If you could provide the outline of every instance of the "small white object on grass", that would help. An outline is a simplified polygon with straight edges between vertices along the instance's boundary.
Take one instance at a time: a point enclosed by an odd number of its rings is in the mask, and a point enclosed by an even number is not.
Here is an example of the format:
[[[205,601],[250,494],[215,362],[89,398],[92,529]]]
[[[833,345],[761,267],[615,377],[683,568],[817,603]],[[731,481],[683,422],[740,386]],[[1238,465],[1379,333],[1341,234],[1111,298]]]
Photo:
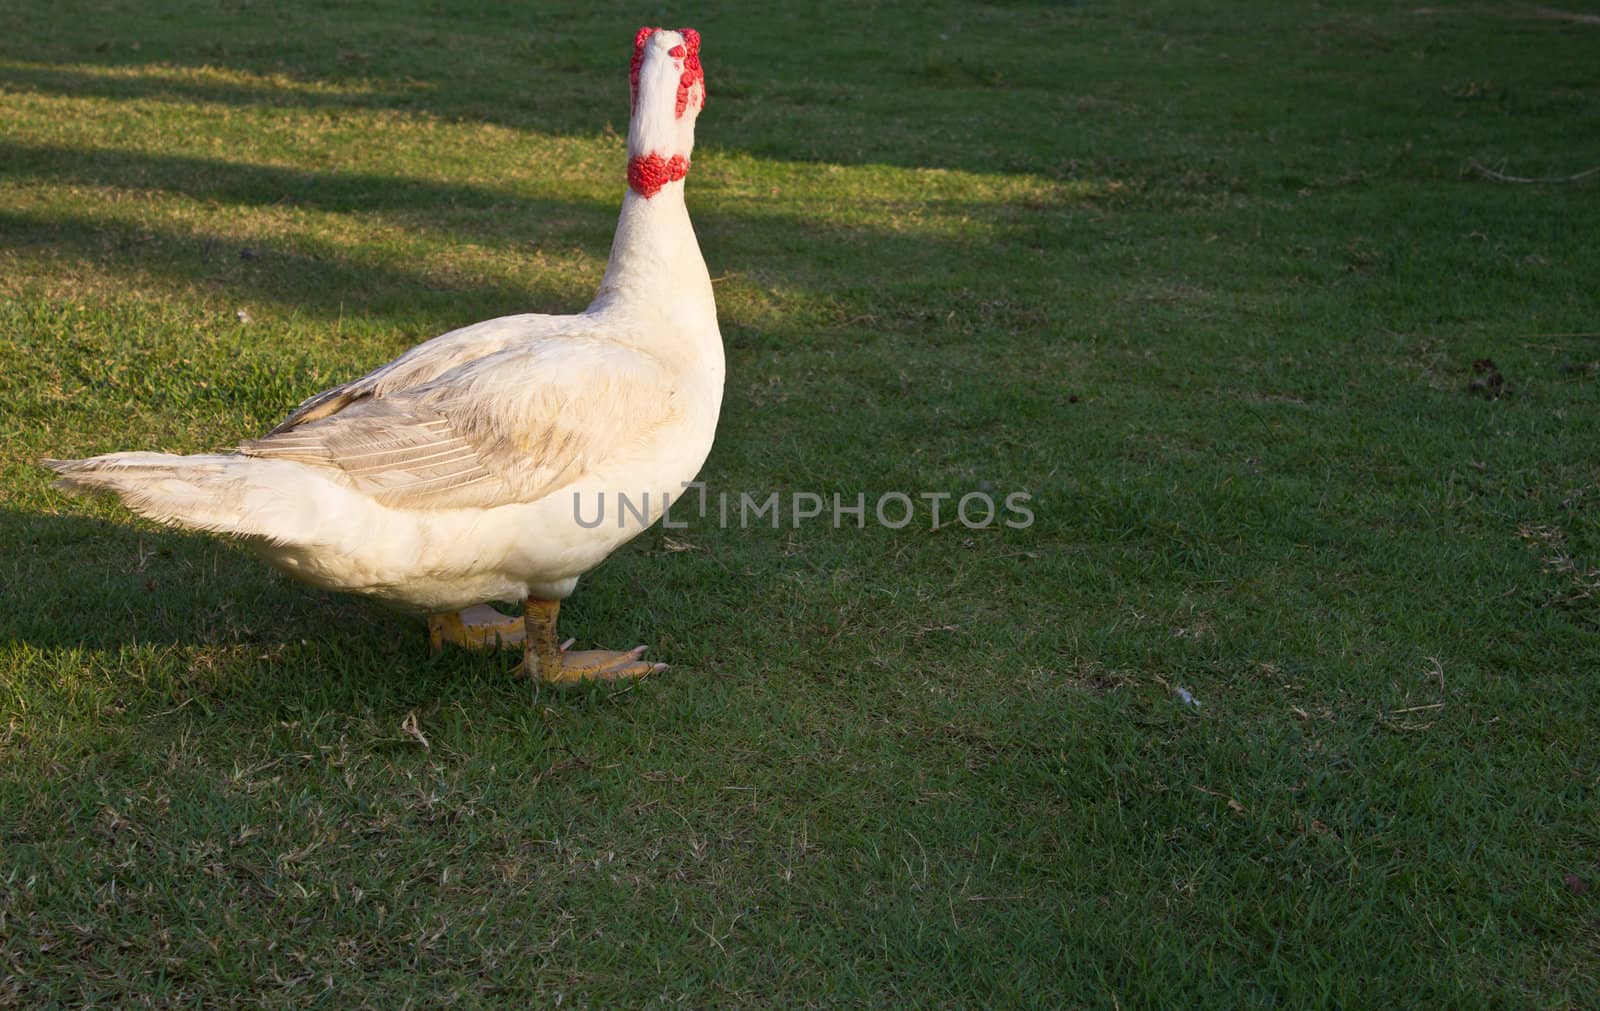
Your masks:
[[[1191,706],[1195,708],[1199,708],[1201,704],[1189,691],[1181,687],[1174,687],[1172,690],[1173,694],[1184,704]]]

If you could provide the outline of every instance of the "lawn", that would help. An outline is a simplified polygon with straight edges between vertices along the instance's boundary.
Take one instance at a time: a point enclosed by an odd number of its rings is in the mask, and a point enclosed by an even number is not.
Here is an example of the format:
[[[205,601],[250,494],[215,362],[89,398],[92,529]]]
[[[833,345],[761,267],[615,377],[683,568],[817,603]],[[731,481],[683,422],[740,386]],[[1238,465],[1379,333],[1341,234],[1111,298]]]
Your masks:
[[[0,962],[0,1006],[506,1006],[1579,1007],[1600,1005],[1600,150],[1600,17],[1519,5],[965,3],[799,5],[449,5],[17,0],[0,9]],[[586,647],[646,643],[674,669],[626,689],[550,690],[512,676],[513,656],[428,655],[421,622],[292,582],[231,544],[137,522],[115,504],[62,497],[36,460],[125,449],[208,451],[263,432],[300,400],[454,326],[510,312],[581,310],[599,282],[622,190],[628,45],[641,22],[700,28],[710,93],[688,186],[729,352],[723,424],[703,476],[714,493],[1029,493],[1031,527],[792,525],[651,530],[584,580],[562,623]]]

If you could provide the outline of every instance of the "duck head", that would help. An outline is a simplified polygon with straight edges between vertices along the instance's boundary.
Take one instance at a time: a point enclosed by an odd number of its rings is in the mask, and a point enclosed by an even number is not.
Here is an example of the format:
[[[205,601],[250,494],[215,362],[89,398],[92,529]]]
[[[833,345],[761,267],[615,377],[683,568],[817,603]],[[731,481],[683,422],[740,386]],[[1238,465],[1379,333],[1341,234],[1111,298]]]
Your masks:
[[[628,142],[628,184],[643,197],[651,198],[667,186],[681,182],[687,174],[694,141],[694,123],[706,100],[705,78],[700,59],[700,35],[693,29],[670,29],[643,27],[636,34],[630,74],[632,106]]]

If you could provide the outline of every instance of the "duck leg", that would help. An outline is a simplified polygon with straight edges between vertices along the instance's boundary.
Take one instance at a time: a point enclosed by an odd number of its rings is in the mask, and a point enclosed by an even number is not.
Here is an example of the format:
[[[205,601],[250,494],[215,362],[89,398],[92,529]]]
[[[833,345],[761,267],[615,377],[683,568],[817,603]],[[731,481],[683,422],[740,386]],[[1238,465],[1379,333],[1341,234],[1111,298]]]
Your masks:
[[[457,612],[429,615],[428,626],[431,653],[438,654],[447,643],[472,651],[491,652],[500,648],[514,648],[522,645],[525,634],[524,618],[505,615],[486,604],[480,604]]]
[[[524,670],[528,676],[551,683],[568,684],[591,680],[613,681],[641,677],[667,669],[667,664],[646,662],[640,659],[647,647],[641,645],[628,651],[569,651],[558,641],[556,626],[560,600],[541,600],[529,597],[525,606]]]

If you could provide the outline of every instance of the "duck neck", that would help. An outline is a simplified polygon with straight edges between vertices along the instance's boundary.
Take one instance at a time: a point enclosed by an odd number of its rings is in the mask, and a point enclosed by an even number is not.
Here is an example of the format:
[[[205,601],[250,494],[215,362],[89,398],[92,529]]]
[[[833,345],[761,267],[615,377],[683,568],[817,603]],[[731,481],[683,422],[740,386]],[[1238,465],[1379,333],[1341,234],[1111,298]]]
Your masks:
[[[630,143],[628,183],[605,275],[592,309],[598,309],[620,297],[647,299],[664,306],[683,298],[710,294],[708,277],[683,198],[689,159],[684,155],[637,154]]]
[[[711,303],[711,288],[683,197],[693,149],[695,116],[704,103],[704,83],[698,55],[699,35],[691,30],[673,31],[645,27],[636,34],[631,72],[632,105],[628,136],[627,187],[608,265],[591,311],[622,303],[632,311],[651,311],[674,315],[702,310]]]

